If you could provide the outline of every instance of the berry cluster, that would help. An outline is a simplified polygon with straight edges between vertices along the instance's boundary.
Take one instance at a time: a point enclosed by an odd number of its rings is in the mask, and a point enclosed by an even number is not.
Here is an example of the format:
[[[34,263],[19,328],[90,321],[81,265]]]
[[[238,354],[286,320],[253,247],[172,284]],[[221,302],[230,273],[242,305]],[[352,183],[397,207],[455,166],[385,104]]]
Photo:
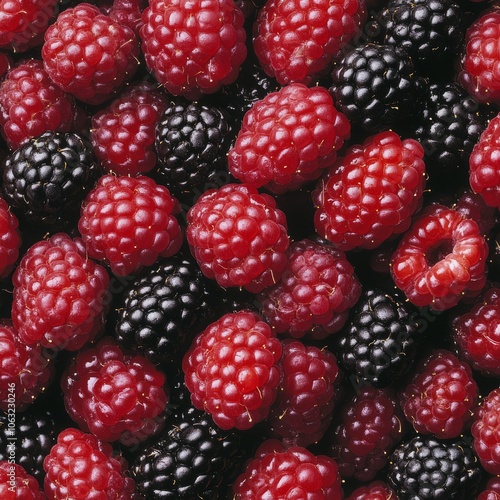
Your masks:
[[[490,500],[500,497],[500,43],[500,3],[495,0],[113,0],[102,1],[0,0],[0,497],[43,500],[139,499],[204,500],[421,500],[425,499]]]

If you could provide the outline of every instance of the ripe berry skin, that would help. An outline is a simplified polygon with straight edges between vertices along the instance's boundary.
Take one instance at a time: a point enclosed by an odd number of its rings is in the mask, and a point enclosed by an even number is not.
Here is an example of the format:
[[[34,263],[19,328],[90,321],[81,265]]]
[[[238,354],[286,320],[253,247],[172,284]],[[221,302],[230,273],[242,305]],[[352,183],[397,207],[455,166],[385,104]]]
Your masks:
[[[466,33],[464,43],[465,47],[461,62],[461,69],[457,78],[459,83],[474,97],[481,102],[500,104],[500,75],[497,68],[500,63],[500,48],[497,41],[500,37],[500,11],[494,8],[484,11],[469,27]]]
[[[54,23],[45,32],[45,42],[42,48],[42,57],[45,69],[54,83],[80,100],[89,104],[100,104],[112,96],[124,83],[132,78],[138,67],[139,46],[133,31],[125,26],[121,25],[102,13],[98,8],[87,3],[82,3],[61,12]]]
[[[61,379],[61,385],[66,409],[71,418],[85,431],[89,431],[99,439],[106,441],[118,441],[127,446],[135,445],[162,430],[166,416],[167,395],[165,385],[165,375],[143,356],[125,353],[112,339],[105,337],[95,346],[80,351],[67,368]]]
[[[9,403],[14,395],[15,410],[24,411],[46,389],[50,382],[54,373],[53,354],[44,349],[38,344],[30,346],[23,342],[19,337],[10,320],[1,320],[0,325],[0,410],[7,412],[10,407]]]
[[[125,474],[128,467],[123,458],[113,454],[113,449],[110,444],[101,441],[94,436],[73,428],[67,428],[60,433],[56,444],[44,461],[44,468],[46,475],[44,482],[44,490],[48,498],[52,500],[67,498],[75,500],[115,498],[117,500],[130,500],[134,497],[135,485],[133,480]]]
[[[351,146],[344,157],[340,158],[324,180],[320,181],[313,194],[313,199],[317,208],[314,221],[317,232],[342,250],[350,250],[354,248],[375,248],[391,236],[405,232],[410,225],[412,215],[420,207],[425,178],[424,150],[418,142],[412,139],[403,140],[394,132],[388,131],[379,133],[366,139],[362,145]]]
[[[272,406],[267,422],[274,435],[280,438],[285,445],[290,446],[296,445],[306,447],[322,438],[332,419],[334,407],[340,392],[340,382],[342,375],[339,371],[335,356],[326,349],[320,349],[314,346],[307,346],[297,340],[291,340],[283,342],[283,352],[279,364],[281,371],[281,379],[276,400]]]
[[[338,0],[327,2],[301,2],[297,0],[269,0],[260,10],[254,25],[254,50],[263,68],[268,75],[275,77],[280,84],[284,85],[295,82],[309,85],[313,79],[328,68],[333,58],[340,50],[357,32],[365,17],[364,4],[359,0]]]
[[[289,499],[341,500],[342,496],[341,481],[337,465],[333,459],[324,455],[315,455],[303,447],[295,446],[287,448],[280,442],[276,440],[268,440],[260,445],[254,457],[246,466],[245,470],[236,480],[233,486],[234,500],[274,499],[280,498]]]
[[[310,89],[304,85],[296,83],[289,85],[257,102],[253,106],[245,115],[242,126],[228,157],[228,167],[233,176],[243,182],[249,183],[258,188],[264,186],[276,193],[298,189],[302,185],[319,177],[324,169],[332,165],[337,157],[337,152],[350,134],[350,125],[346,117],[337,111],[330,95],[325,88],[317,86]]]
[[[154,147],[156,126],[163,111],[167,104],[167,98],[151,84],[143,83],[132,88],[110,103],[106,108],[102,109],[92,116],[91,141],[97,157],[106,171],[120,175],[129,175],[133,176],[150,171],[156,166],[157,158]]]
[[[457,437],[463,432],[470,420],[478,402],[479,393],[477,385],[472,376],[470,367],[465,363],[460,361],[450,352],[443,349],[434,351],[431,355],[424,359],[415,370],[409,382],[400,393],[401,405],[408,421],[412,424],[416,431],[422,434],[431,434],[436,437],[446,439]]]
[[[183,236],[178,222],[174,215],[179,212],[179,205],[176,199],[171,196],[167,188],[156,184],[151,178],[143,176],[136,177],[105,175],[100,178],[94,189],[90,191],[83,202],[78,227],[90,257],[107,263],[115,275],[120,276],[128,275],[146,266],[153,265],[159,257],[167,257],[175,254],[181,248]]]
[[[191,394],[191,399],[195,407],[207,411],[217,425],[223,429],[236,428],[242,430],[248,429],[267,417],[271,406],[275,399],[280,377],[278,362],[282,352],[281,344],[268,324],[261,320],[260,316],[255,313],[243,310],[238,312],[225,314],[218,320],[210,324],[202,333],[197,336],[183,359],[182,367],[185,374],[185,383]]]
[[[469,177],[470,185],[474,192],[480,194],[488,205],[493,207],[500,208],[500,113],[496,117],[491,120],[475,145],[469,159]]]
[[[24,468],[16,463],[10,463],[7,459],[0,462],[0,498],[7,500],[21,499],[26,500],[46,500],[45,494],[41,491],[37,480],[31,475],[26,472]]]
[[[6,201],[0,198],[0,279],[8,276],[19,256],[19,249],[21,245],[21,235],[19,231],[19,223],[17,218],[11,211]]]
[[[244,16],[232,0],[196,0],[192,2],[185,0],[151,0],[143,13],[143,25],[140,30],[142,48],[147,66],[159,82],[173,95],[182,95],[191,100],[216,92],[222,86],[235,82],[240,67],[247,55],[245,30],[243,26]]]
[[[369,484],[361,486],[355,489],[345,500],[395,500],[395,492],[390,488],[388,484],[380,480],[375,480]]]
[[[47,348],[74,350],[80,349],[87,341],[93,340],[103,325],[105,312],[105,298],[109,281],[106,270],[101,266],[88,259],[80,241],[72,239],[64,233],[58,233],[46,240],[40,241],[31,246],[23,257],[13,276],[14,292],[12,310],[12,321],[21,340],[30,346],[39,343]]]
[[[481,492],[477,498],[477,500],[500,500],[500,480],[497,476],[489,479],[486,485],[484,490]]]
[[[465,218],[459,211],[437,204],[428,207],[404,235],[391,259],[391,271],[395,284],[404,291],[408,299],[417,306],[429,306],[435,310],[444,310],[454,306],[464,297],[476,296],[486,283],[485,266],[488,248],[476,222]]]
[[[76,111],[74,98],[61,89],[53,82],[44,68],[42,60],[30,59],[20,62],[10,69],[0,85],[0,123],[2,127],[2,135],[11,150],[17,149],[30,138],[39,136],[47,131],[67,132],[71,130]]]
[[[293,243],[289,246],[287,267],[280,280],[276,285],[264,289],[258,296],[262,313],[271,326],[278,332],[297,338],[307,336],[316,339],[322,339],[339,331],[346,322],[350,308],[357,302],[361,293],[361,286],[350,263],[344,253],[327,244],[317,243],[311,240],[305,239]]]
[[[188,211],[186,237],[192,253],[206,277],[215,279],[221,287],[243,287],[252,293],[256,293],[277,282],[285,270],[287,259],[286,254],[289,244],[285,214],[276,207],[276,201],[269,195],[259,193],[256,188],[248,184],[236,184],[230,183],[221,188],[206,191]]]

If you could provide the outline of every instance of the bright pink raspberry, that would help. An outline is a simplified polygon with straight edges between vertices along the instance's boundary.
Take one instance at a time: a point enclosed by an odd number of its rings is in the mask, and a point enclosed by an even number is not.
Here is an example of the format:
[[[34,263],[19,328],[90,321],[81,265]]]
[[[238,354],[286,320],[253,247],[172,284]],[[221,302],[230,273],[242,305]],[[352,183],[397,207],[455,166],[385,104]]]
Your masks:
[[[12,309],[12,320],[21,340],[29,345],[40,342],[42,346],[57,349],[77,350],[99,333],[104,323],[104,318],[106,311],[106,301],[109,278],[105,269],[88,258],[81,242],[70,238],[67,234],[58,233],[46,240],[40,241],[31,246],[24,255],[13,276],[14,291]]]
[[[17,499],[28,500],[46,500],[46,496],[40,489],[39,483],[36,478],[26,472],[24,468],[16,463],[11,463],[6,460],[0,461],[0,498],[7,500],[13,500]],[[8,448],[16,445],[9,442]]]
[[[104,441],[119,441],[128,446],[136,445],[162,430],[166,417],[167,396],[165,375],[151,362],[142,356],[124,352],[114,340],[105,337],[95,346],[80,351],[67,368],[61,379],[61,385],[66,409],[71,418],[85,431],[89,431],[98,438]]]
[[[396,286],[403,290],[410,301],[417,306],[428,306],[436,310],[444,310],[453,307],[464,297],[478,296],[486,281],[485,270],[488,247],[477,223],[471,219],[466,219],[459,211],[437,204],[429,206],[412,225],[404,235],[391,259],[391,272]]]
[[[42,56],[45,68],[51,79],[60,87],[82,101],[91,104],[99,104],[108,99],[133,77],[139,65],[139,46],[137,38],[131,29],[114,21],[110,17],[103,14],[97,7],[84,2],[60,12],[55,22],[45,32],[45,42],[42,48]]]
[[[239,180],[253,185],[258,188],[264,186],[277,193],[294,190],[307,182],[318,178],[324,169],[332,165],[337,157],[337,153],[350,134],[350,124],[344,114],[338,112],[328,91],[322,87],[307,88],[304,84],[292,84],[268,95],[263,99],[255,103],[245,116],[233,148],[229,151],[228,164],[230,172]]]
[[[344,252],[328,244],[319,243],[305,239],[291,244],[287,253],[288,263],[280,280],[273,286],[265,289],[258,295],[262,314],[276,331],[297,338],[305,336],[321,339],[339,331],[345,324],[351,307],[355,305],[361,294],[361,286]]]
[[[115,275],[124,276],[140,270],[144,266],[151,266],[161,257],[173,256],[181,248],[183,237],[180,226],[175,216],[180,210],[179,204],[166,187],[159,185],[151,178],[143,176],[136,177],[104,175],[86,197],[83,203],[78,227],[90,257],[107,263]]]
[[[314,220],[315,228],[320,235],[330,241],[338,248],[346,251],[355,248],[375,248],[393,235],[404,233],[410,225],[412,216],[421,205],[425,179],[424,150],[418,142],[412,139],[402,140],[396,132],[389,131],[379,133],[366,139],[363,144],[351,146],[346,153],[329,171],[326,178],[320,180],[313,194],[313,199],[317,208]]]
[[[191,394],[191,399],[195,407],[206,410],[221,429],[248,429],[266,418],[275,399],[280,378],[280,369],[278,364],[282,351],[281,344],[268,324],[263,321],[258,314],[248,311],[240,311],[226,314],[208,326],[202,333],[197,336],[183,359],[182,367],[185,375],[185,383]]]
[[[328,69],[332,60],[339,52],[341,48],[353,38],[365,18],[364,2],[359,0],[334,0],[326,2],[317,1],[312,3],[295,0],[268,0],[261,9],[254,26],[254,50],[263,68],[269,76],[274,76],[281,85],[297,82],[310,84],[314,78]]]
[[[286,253],[289,243],[285,213],[277,208],[275,199],[266,194],[260,194],[255,187],[248,184],[236,184],[230,183],[219,189],[212,189],[204,192],[188,212],[186,237],[192,253],[206,276],[215,279],[221,287],[243,287],[254,293],[274,284],[279,280],[285,270],[287,261]]]
[[[171,94],[184,96],[189,99],[197,99],[203,95],[216,92],[220,87],[234,82],[238,75],[239,69],[247,54],[243,14],[232,0],[150,0],[149,5],[143,13],[143,25],[140,30],[146,64],[155,77]]]

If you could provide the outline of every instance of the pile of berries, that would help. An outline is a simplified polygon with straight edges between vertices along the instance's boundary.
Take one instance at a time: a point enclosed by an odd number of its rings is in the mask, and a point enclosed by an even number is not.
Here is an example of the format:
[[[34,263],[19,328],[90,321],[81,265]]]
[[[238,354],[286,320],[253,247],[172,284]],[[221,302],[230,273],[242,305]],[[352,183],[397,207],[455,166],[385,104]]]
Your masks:
[[[491,500],[500,498],[500,53],[500,0],[107,0],[103,2],[40,0],[0,1],[0,498],[64,500],[112,499],[127,500],[421,500],[426,499]]]

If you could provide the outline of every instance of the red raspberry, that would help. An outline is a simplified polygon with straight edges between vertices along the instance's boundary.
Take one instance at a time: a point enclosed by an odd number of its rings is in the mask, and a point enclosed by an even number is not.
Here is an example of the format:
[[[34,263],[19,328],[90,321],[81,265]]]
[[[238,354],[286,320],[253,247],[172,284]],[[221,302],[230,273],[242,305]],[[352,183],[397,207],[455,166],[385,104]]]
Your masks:
[[[288,341],[283,344],[283,352],[279,364],[281,376],[277,398],[272,406],[267,422],[273,433],[280,438],[285,445],[290,446],[297,445],[305,447],[320,440],[330,424],[334,407],[339,395],[341,377],[335,356],[327,350],[312,346],[306,346],[298,341]]]
[[[488,481],[484,490],[478,495],[477,500],[500,500],[500,477],[492,477]]]
[[[500,47],[498,43],[500,36],[500,11],[494,8],[484,12],[471,24],[466,33],[464,43],[465,48],[461,63],[461,69],[458,75],[458,80],[467,91],[480,102],[500,104],[500,73],[498,69],[500,64]]]
[[[410,301],[417,306],[429,306],[435,310],[443,310],[453,307],[464,297],[476,296],[482,289],[486,281],[485,268],[488,246],[475,221],[464,218],[460,212],[435,203],[430,206],[412,225],[403,237],[391,259],[391,272],[396,285],[403,290]]]
[[[469,190],[465,190],[460,196],[454,206],[452,207],[462,214],[464,218],[475,220],[479,227],[480,233],[486,236],[495,225],[496,221],[497,210],[494,208],[486,204],[482,196],[478,194],[474,193]]]
[[[0,410],[7,412],[10,403],[14,397],[16,410],[23,411],[48,387],[54,372],[52,360],[54,356],[38,344],[30,346],[21,341],[10,320],[0,320]]]
[[[291,243],[288,253],[288,264],[279,283],[259,293],[262,314],[277,333],[284,333],[296,338],[307,336],[317,339],[322,339],[340,330],[346,322],[350,308],[355,305],[361,294],[361,286],[350,263],[343,252],[327,244],[317,243],[307,239]]]
[[[104,175],[98,182],[95,188],[89,192],[83,203],[78,227],[90,257],[107,263],[115,275],[124,276],[139,270],[143,266],[153,265],[159,257],[166,257],[174,255],[181,248],[183,236],[178,222],[174,215],[179,212],[180,207],[176,199],[172,197],[166,187],[158,185],[150,178],[142,176],[135,177]]]
[[[254,293],[261,291],[265,287],[275,284],[284,272],[287,262],[286,251],[289,245],[285,214],[277,208],[274,198],[266,194],[259,194],[256,188],[247,184],[228,184],[217,190],[207,190],[188,211],[186,236],[192,253],[206,276],[215,279],[221,287],[243,287]]]
[[[0,198],[0,279],[8,276],[17,260],[19,256],[19,249],[21,245],[21,236],[18,228],[19,224],[17,217],[12,213],[6,201]]]
[[[173,95],[182,95],[189,99],[197,99],[203,95],[216,92],[220,87],[235,82],[239,69],[247,54],[243,14],[232,0],[150,0],[149,5],[143,13],[143,25],[140,31],[146,64],[160,83]]]
[[[26,472],[26,470],[20,465],[5,460],[0,462],[0,498],[7,500],[13,500],[17,499],[28,500],[46,500],[46,496],[40,489],[39,483],[36,478]],[[7,446],[14,446],[13,444]]]
[[[113,339],[103,338],[96,346],[80,351],[67,368],[61,379],[61,385],[64,395],[65,406],[70,417],[85,431],[89,431],[98,438],[104,441],[114,441],[118,440],[127,446],[135,445],[162,430],[166,416],[167,396],[165,388],[165,375],[156,368],[154,364],[142,356],[125,353]]]
[[[328,454],[337,461],[342,478],[353,478],[359,481],[365,482],[373,480],[376,475],[387,463],[390,450],[401,441],[404,431],[403,419],[396,398],[389,389],[379,389],[369,386],[363,386],[355,397],[344,406],[341,415],[341,423],[330,430],[331,450]]]
[[[345,115],[336,110],[331,96],[325,88],[320,87],[308,88],[302,84],[292,84],[257,101],[245,115],[242,125],[233,148],[229,151],[228,162],[230,172],[238,179],[258,187],[264,186],[277,193],[294,190],[307,182],[318,178],[324,169],[332,165],[336,159],[338,151],[350,134],[350,125]]]
[[[500,376],[500,288],[492,287],[484,292],[475,305],[467,312],[456,317],[453,321],[452,337],[458,353],[472,368],[485,375]]]
[[[464,430],[469,422],[478,402],[478,387],[472,376],[470,367],[456,358],[453,354],[448,351],[443,349],[435,351],[429,356],[423,359],[400,394],[401,405],[408,421],[412,424],[416,431],[422,434],[431,434],[437,438],[448,439],[459,436]]]
[[[58,349],[76,350],[81,348],[87,341],[92,340],[102,328],[106,311],[105,300],[109,279],[105,269],[87,258],[82,244],[63,233],[59,233],[46,240],[38,242],[31,246],[23,257],[13,276],[14,288],[12,310],[12,321],[21,340],[29,345],[40,342],[42,346]]]
[[[136,175],[150,171],[156,166],[157,158],[155,150],[156,125],[167,104],[166,96],[156,91],[153,85],[144,83],[133,88],[114,101],[110,105],[96,113],[92,118],[91,141],[97,157],[105,170],[120,175]]]
[[[254,26],[254,50],[267,74],[275,77],[280,84],[295,82],[310,84],[314,77],[328,69],[333,57],[338,54],[339,50],[353,38],[365,18],[364,3],[359,0],[339,0],[309,3],[298,0],[269,0],[260,11]]]
[[[469,179],[471,187],[475,193],[480,194],[488,206],[500,208],[500,113],[496,117],[491,120],[486,128],[481,135],[479,140],[475,145],[469,159]]]
[[[191,399],[195,407],[206,410],[221,429],[248,429],[267,417],[271,406],[276,397],[280,376],[278,364],[282,351],[281,345],[271,329],[257,314],[249,311],[241,311],[227,314],[211,324],[200,334],[196,337],[181,363],[185,374],[185,384],[191,393]]]
[[[422,196],[425,180],[424,150],[418,142],[412,139],[403,140],[394,132],[389,131],[379,133],[366,139],[362,145],[351,146],[347,152],[329,172],[326,178],[321,180],[313,194],[313,199],[317,208],[314,221],[317,232],[342,250],[350,250],[358,247],[371,249],[377,247],[391,236],[405,232],[411,224],[411,217],[421,205]]]
[[[117,23],[130,28],[139,39],[139,30],[143,24],[142,17],[142,12],[147,4],[147,0],[113,0],[112,5],[107,9],[101,8],[110,18],[117,22]]]
[[[236,480],[233,486],[234,500],[277,499],[288,499],[341,500],[342,496],[341,482],[337,465],[333,459],[323,455],[315,455],[303,447],[297,446],[287,448],[277,440],[268,440],[261,444],[257,450],[254,457],[247,465],[244,471]]]
[[[397,500],[396,494],[389,485],[384,482],[380,480],[376,480],[367,485],[364,485],[357,488],[345,499],[347,500]]]
[[[67,428],[59,434],[56,444],[44,460],[44,469],[46,473],[44,481],[44,489],[48,498],[53,500],[67,498],[74,500],[104,499],[129,500],[134,499],[135,484],[132,478],[126,476],[127,465],[124,459],[113,454],[113,450],[110,444],[102,442],[94,436],[73,428]]]
[[[474,421],[471,428],[471,432],[473,437],[473,446],[476,453],[483,468],[489,473],[495,475],[500,475],[500,388],[494,389],[483,399],[479,409],[474,416]]]
[[[100,104],[113,95],[126,81],[130,80],[137,70],[139,51],[138,40],[131,29],[116,22],[102,13],[98,8],[87,3],[81,3],[73,8],[69,8],[60,13],[55,22],[46,31],[42,53],[45,69],[53,81],[64,90],[71,93],[81,101],[91,104]]]
[[[13,2],[9,0],[0,0],[1,27],[0,36],[0,48],[4,48],[18,53],[27,51],[29,49],[43,43],[44,34],[50,22],[52,22],[57,12],[58,0],[17,0]]]
[[[67,132],[71,130],[76,112],[76,108],[73,97],[67,94],[56,85],[52,81],[45,70],[42,61],[35,59],[31,59],[19,63],[10,70],[0,85],[0,123],[2,127],[2,135],[11,149],[17,149],[30,138],[37,137],[47,131]]]

